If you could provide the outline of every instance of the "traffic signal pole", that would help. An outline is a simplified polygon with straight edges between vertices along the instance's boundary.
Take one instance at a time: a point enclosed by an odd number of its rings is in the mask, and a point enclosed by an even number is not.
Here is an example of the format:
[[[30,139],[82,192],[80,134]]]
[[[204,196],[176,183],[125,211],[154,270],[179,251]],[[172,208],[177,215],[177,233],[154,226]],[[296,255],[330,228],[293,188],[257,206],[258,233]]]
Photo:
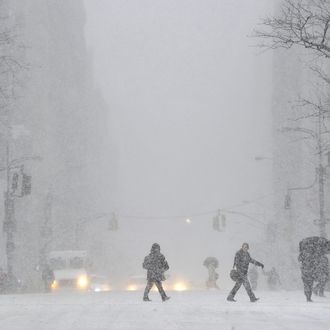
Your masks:
[[[14,207],[14,199],[10,191],[10,172],[9,149],[9,144],[7,141],[6,150],[6,179],[5,204],[5,212],[4,231],[7,237],[6,244],[7,269],[9,278],[11,278],[13,274],[13,263],[15,246],[14,239],[15,224]]]
[[[6,189],[4,193],[4,201],[5,217],[3,225],[3,231],[6,235],[6,252],[7,270],[9,281],[14,278],[13,264],[14,266],[14,257],[15,245],[14,234],[16,230],[15,211],[15,197],[23,197],[31,193],[31,177],[26,175],[22,171],[22,182],[21,193],[18,195],[14,195],[13,187],[11,185],[11,170],[17,169],[18,165],[25,161],[30,160],[41,160],[41,157],[35,156],[27,157],[23,157],[16,159],[10,160],[10,151],[9,142],[7,139],[6,146],[6,163],[5,167],[0,169],[6,171]],[[24,176],[26,177],[25,181],[23,180]],[[16,186],[14,190],[18,188]]]

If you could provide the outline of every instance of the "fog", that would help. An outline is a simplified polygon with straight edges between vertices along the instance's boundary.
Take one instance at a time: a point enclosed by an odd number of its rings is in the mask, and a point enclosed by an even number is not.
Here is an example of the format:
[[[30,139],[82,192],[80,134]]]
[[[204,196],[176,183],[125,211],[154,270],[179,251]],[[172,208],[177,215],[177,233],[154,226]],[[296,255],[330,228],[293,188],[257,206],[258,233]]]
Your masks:
[[[0,329],[65,329],[159,329],[165,324],[170,329],[317,329],[329,329],[328,307],[330,241],[328,224],[330,217],[329,67],[330,49],[329,29],[330,1],[290,0],[28,0],[0,0],[0,188]]]
[[[110,160],[111,194],[107,204],[108,211],[116,213],[120,229],[107,237],[111,276],[115,277],[144,274],[141,265],[144,256],[148,253],[152,243],[158,242],[169,261],[172,273],[202,285],[206,277],[206,270],[201,263],[208,255],[219,258],[221,282],[226,283],[234,254],[246,240],[251,243],[251,254],[256,256],[264,256],[265,226],[272,213],[271,194],[272,147],[271,134],[272,57],[270,52],[263,53],[256,47],[257,41],[250,37],[260,18],[273,11],[273,2],[260,0],[218,1],[129,1],[85,0],[87,22],[85,27],[88,49],[92,56],[94,79],[103,94],[108,110],[109,148],[104,151]],[[223,232],[212,230],[212,220],[218,209],[226,210],[226,226]],[[256,156],[265,157],[263,161],[255,161]],[[239,212],[243,214],[232,214],[227,211]]]

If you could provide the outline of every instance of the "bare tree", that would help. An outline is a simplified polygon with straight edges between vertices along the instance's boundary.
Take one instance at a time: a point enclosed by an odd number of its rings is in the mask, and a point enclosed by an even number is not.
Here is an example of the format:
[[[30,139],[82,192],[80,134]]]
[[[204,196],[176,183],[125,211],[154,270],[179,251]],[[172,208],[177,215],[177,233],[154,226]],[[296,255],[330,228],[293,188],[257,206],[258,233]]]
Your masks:
[[[255,36],[264,40],[261,46],[271,48],[290,48],[294,46],[302,47],[310,50],[321,57],[330,58],[330,43],[329,34],[330,12],[330,0],[283,0],[278,16],[268,17],[262,20],[260,29],[255,30]]]
[[[19,41],[17,30],[14,20],[9,11],[4,0],[0,0],[0,73],[0,120],[3,120],[3,116],[8,114],[10,107],[15,96],[15,88],[20,85],[20,74],[25,67],[22,59],[21,52],[22,46]]]

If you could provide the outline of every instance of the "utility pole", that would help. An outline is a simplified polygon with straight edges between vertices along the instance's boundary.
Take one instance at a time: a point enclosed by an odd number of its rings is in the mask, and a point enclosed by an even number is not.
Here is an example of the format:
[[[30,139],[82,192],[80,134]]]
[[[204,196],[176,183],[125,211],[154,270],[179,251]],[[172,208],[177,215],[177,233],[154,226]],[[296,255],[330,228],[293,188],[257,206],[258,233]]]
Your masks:
[[[4,170],[6,173],[6,189],[4,193],[4,199],[5,217],[3,225],[3,230],[6,235],[6,247],[7,269],[8,276],[10,285],[15,285],[12,281],[14,278],[14,270],[13,272],[15,244],[14,235],[16,230],[15,209],[15,197],[23,197],[31,193],[31,176],[26,175],[23,171],[23,165],[18,165],[27,160],[41,160],[41,157],[37,156],[21,157],[21,158],[10,160],[10,152],[9,141],[7,138],[6,145],[6,164],[4,168],[0,168],[0,171]],[[20,187],[18,187],[18,182],[19,178],[16,177],[15,185],[11,178],[11,171],[15,169],[20,169],[21,181]],[[15,194],[17,189],[20,189],[19,194]]]
[[[321,112],[322,108],[318,108],[318,126],[317,131],[305,128],[298,127],[294,128],[286,127],[281,129],[282,132],[288,132],[292,131],[299,132],[310,135],[314,139],[316,143],[316,148],[318,156],[318,164],[316,170],[318,178],[318,192],[319,214],[319,218],[317,221],[319,228],[319,236],[326,238],[327,236],[326,229],[325,206],[325,184],[326,168],[323,164],[323,152],[322,129],[322,123],[324,123],[324,119]],[[310,189],[314,184],[308,187],[298,188],[289,188],[288,191],[293,190],[301,190]]]
[[[318,171],[319,183],[319,217],[320,215],[319,224],[320,236],[326,238],[327,234],[326,233],[326,222],[324,208],[325,204],[324,189],[325,181],[326,169],[323,165],[323,161],[322,138],[322,128],[321,126],[324,121],[324,118],[322,117],[323,121],[321,121],[321,110],[319,107],[318,122],[318,132],[317,141],[318,145],[319,165]]]
[[[47,253],[50,245],[52,241],[52,234],[53,236],[52,227],[52,212],[53,196],[51,192],[48,192],[45,203],[44,216],[43,222],[40,227],[40,238],[39,263],[43,267],[46,263]]]
[[[13,262],[15,246],[14,239],[14,233],[16,229],[16,226],[14,212],[14,199],[11,194],[10,187],[10,173],[9,148],[9,144],[7,140],[6,149],[6,179],[5,204],[5,212],[4,231],[7,237],[6,246],[7,266],[7,270],[9,278],[13,278]]]

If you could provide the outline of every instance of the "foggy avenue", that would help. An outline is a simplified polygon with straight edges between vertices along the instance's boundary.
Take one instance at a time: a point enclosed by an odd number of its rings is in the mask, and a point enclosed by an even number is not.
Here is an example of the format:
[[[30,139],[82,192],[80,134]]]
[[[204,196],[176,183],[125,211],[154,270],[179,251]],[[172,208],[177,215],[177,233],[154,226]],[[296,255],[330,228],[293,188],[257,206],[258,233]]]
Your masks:
[[[0,330],[220,330],[330,330],[330,242],[329,235],[330,213],[330,61],[330,0],[0,0]]]

